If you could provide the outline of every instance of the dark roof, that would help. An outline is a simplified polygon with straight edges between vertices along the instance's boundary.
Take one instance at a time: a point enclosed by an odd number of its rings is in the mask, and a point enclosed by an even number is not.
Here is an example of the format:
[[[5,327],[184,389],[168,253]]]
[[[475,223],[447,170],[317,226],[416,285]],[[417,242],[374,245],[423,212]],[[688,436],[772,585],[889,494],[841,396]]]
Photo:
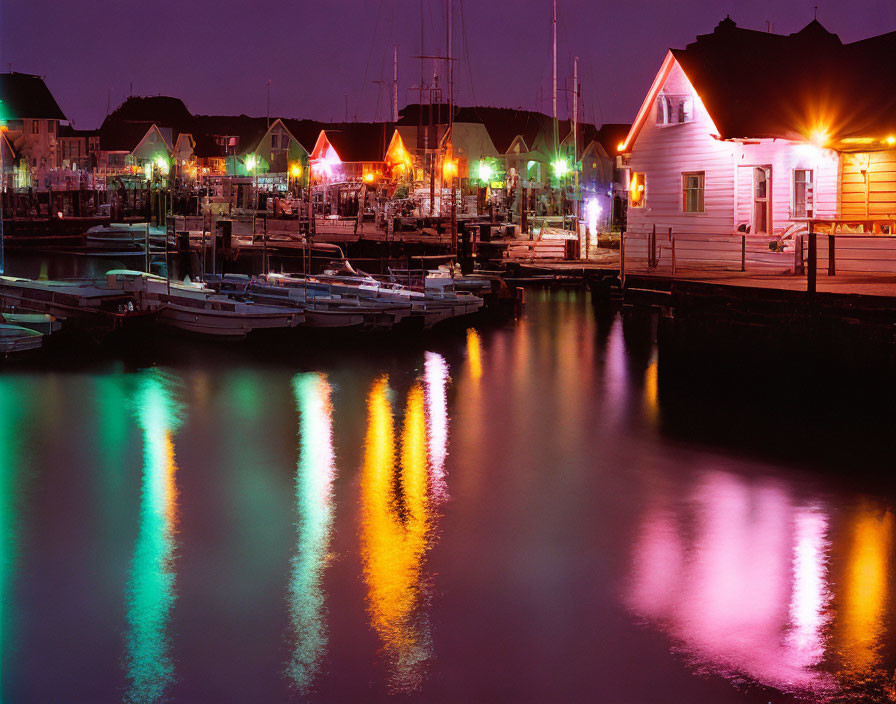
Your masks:
[[[151,124],[135,123],[115,123],[107,124],[105,121],[98,131],[100,139],[100,148],[105,151],[125,151],[130,152],[134,150],[151,127]]]
[[[82,130],[76,129],[70,125],[64,124],[59,126],[58,135],[61,138],[74,138],[78,137],[83,138],[87,138],[98,135],[98,130]]]
[[[101,149],[109,151],[132,151],[137,145],[153,124],[157,125],[166,137],[171,139],[172,147],[180,133],[193,133],[196,126],[195,119],[180,99],[166,96],[132,96],[127,99],[105,118],[98,131]]]
[[[266,117],[250,117],[246,115],[227,116],[198,115],[194,117],[193,134],[196,145],[194,152],[198,157],[217,157],[224,156],[224,149],[214,142],[214,136],[234,136],[239,138],[239,143],[236,150],[240,155],[252,151],[258,144],[264,136],[268,129]]]
[[[104,125],[108,122],[142,123],[148,126],[154,123],[161,127],[171,128],[176,132],[190,132],[193,126],[194,118],[181,99],[168,96],[132,96],[127,99],[105,118]]]
[[[631,124],[613,123],[604,123],[595,133],[593,137],[586,140],[585,146],[593,139],[600,143],[609,157],[614,157],[618,151],[619,144],[623,142],[631,128]]]
[[[67,120],[41,76],[12,72],[14,73],[0,73],[0,119],[36,119]]]
[[[394,123],[380,122],[371,123],[332,123],[324,126],[327,138],[343,162],[379,162],[384,160],[386,150],[394,128]]]
[[[824,130],[834,139],[885,134],[896,129],[896,63],[892,58],[896,53],[896,32],[845,45],[815,19],[797,33],[781,35],[740,28],[728,17],[709,34],[699,36],[683,50],[671,51],[695,88],[723,138],[805,138],[817,130]]]

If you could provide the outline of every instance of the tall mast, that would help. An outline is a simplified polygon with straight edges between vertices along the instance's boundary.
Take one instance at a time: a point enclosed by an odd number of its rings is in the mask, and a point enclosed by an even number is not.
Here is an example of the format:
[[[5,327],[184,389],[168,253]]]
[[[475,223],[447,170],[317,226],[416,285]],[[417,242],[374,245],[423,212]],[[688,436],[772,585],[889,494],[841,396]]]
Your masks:
[[[394,49],[393,64],[393,87],[392,85],[393,93],[393,108],[392,113],[394,122],[398,122],[398,65],[397,44],[395,44],[393,48]]]
[[[555,157],[559,149],[559,133],[558,118],[557,95],[557,0],[553,0],[552,29],[552,110],[554,138],[554,151]]]
[[[579,94],[578,71],[578,59],[577,55],[574,59],[573,94],[573,113],[572,124],[573,146],[573,160],[572,167],[575,173],[574,213],[577,220],[580,214],[579,209],[580,198],[579,189],[579,174],[577,166],[578,156],[578,110]]]

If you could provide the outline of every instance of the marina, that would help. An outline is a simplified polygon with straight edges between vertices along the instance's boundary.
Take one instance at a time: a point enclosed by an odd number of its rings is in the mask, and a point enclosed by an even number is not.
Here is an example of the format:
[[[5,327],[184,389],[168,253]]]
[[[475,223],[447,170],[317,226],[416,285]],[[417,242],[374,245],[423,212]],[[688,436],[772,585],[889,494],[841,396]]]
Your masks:
[[[896,702],[896,410],[896,9],[867,0],[835,5],[763,4],[661,3],[344,2],[251,7],[248,15],[206,0],[130,7],[31,0],[0,8],[0,341],[0,704],[413,703],[554,704],[883,704]]]

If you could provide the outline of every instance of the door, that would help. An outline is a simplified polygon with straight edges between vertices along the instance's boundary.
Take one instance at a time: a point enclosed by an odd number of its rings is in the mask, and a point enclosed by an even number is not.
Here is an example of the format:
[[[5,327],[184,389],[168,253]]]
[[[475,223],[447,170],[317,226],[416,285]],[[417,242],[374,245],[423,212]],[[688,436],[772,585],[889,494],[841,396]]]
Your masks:
[[[772,224],[771,197],[771,166],[760,166],[753,169],[753,201],[752,234],[767,234],[771,232]]]

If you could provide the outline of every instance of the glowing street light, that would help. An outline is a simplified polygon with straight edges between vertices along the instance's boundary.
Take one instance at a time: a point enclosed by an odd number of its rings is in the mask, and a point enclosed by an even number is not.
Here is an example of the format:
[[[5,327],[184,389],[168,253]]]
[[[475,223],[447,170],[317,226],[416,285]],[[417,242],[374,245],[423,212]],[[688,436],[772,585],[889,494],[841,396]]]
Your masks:
[[[491,164],[485,161],[481,161],[479,165],[478,171],[479,179],[484,183],[490,182],[494,174],[494,170],[491,165]]]
[[[556,177],[561,178],[565,176],[569,171],[569,166],[566,160],[561,158],[557,158],[552,164],[553,171]]]

